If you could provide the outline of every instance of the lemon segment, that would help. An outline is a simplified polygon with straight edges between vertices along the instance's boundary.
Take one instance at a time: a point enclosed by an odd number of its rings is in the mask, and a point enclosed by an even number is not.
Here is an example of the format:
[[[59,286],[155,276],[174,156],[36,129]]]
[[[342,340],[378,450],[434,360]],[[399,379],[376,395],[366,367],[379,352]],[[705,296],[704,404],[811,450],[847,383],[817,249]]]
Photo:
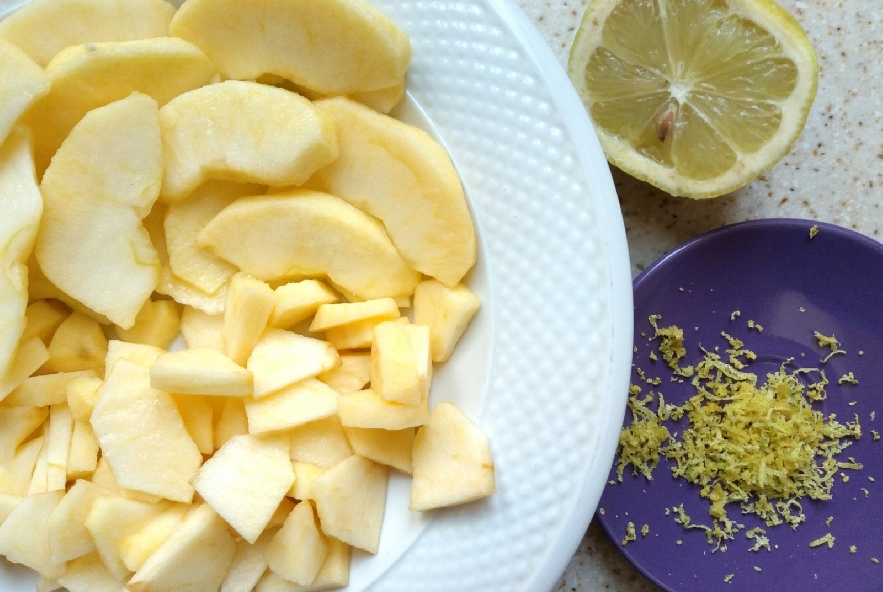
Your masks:
[[[593,0],[588,6],[570,53],[569,74],[592,119],[609,162],[673,195],[703,198],[724,194],[743,186],[772,166],[790,150],[802,130],[815,95],[818,73],[816,54],[799,23],[773,0]]]

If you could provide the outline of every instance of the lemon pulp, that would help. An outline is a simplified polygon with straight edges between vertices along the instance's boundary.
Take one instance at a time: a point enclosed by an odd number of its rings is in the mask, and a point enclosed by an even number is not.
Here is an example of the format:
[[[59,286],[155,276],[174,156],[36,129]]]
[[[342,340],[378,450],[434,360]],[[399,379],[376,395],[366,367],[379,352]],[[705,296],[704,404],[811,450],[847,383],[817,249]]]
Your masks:
[[[570,75],[589,111],[610,161],[628,172],[673,194],[701,197],[715,196],[744,185],[788,152],[802,129],[815,92],[818,69],[814,52],[799,24],[777,4],[762,0],[595,0],[588,8],[571,53]]]

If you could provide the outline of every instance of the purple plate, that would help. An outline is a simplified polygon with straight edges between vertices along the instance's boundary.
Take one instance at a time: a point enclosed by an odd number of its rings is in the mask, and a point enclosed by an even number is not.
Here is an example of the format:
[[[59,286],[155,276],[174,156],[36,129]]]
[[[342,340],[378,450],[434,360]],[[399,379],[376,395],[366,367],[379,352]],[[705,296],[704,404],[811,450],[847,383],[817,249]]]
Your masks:
[[[883,245],[852,231],[832,225],[792,219],[766,219],[727,226],[702,235],[669,252],[642,273],[634,282],[636,367],[643,370],[647,378],[661,377],[662,383],[657,387],[641,382],[634,369],[631,382],[664,395],[667,402],[681,404],[695,392],[689,382],[670,382],[672,373],[661,359],[656,363],[647,356],[658,348],[658,341],[647,342],[653,331],[648,322],[650,314],[661,314],[660,327],[675,324],[684,329],[688,354],[681,364],[694,364],[702,357],[698,347],[727,349],[721,330],[742,340],[759,358],[746,369],[762,377],[777,370],[782,360],[792,356],[799,367],[823,367],[829,380],[826,399],[813,407],[844,422],[858,415],[864,435],[837,458],[843,460],[851,456],[865,467],[859,471],[841,471],[850,476],[848,483],[836,476],[831,501],[802,501],[806,520],[795,531],[786,525],[767,527],[754,515],[742,515],[735,504],[728,505],[729,516],[746,525],[724,552],[713,553],[702,530],[684,530],[665,509],[682,504],[695,523],[709,523],[707,501],[699,497],[698,488],[670,476],[671,463],[663,458],[650,481],[626,468],[622,483],[607,486],[600,501],[598,515],[603,527],[619,547],[629,521],[635,524],[638,539],[620,548],[629,560],[652,581],[668,592],[703,592],[730,591],[749,586],[752,591],[842,592],[883,591],[883,562],[883,536],[883,440],[873,441],[871,430],[883,431]],[[819,348],[812,332],[836,336],[847,355],[836,355],[823,365],[818,363],[831,350]],[[765,528],[773,550],[748,551],[753,544],[743,533],[757,526]],[[809,543],[830,532],[835,538],[834,546],[809,547]],[[837,379],[851,370],[860,383],[837,385]],[[747,326],[750,319],[763,327],[762,333]],[[811,225],[818,224],[818,235],[809,238]],[[650,532],[642,538],[639,530],[647,523]],[[731,321],[731,312],[738,310],[741,315]],[[615,466],[609,479],[616,480]],[[732,573],[732,584],[724,581]]]

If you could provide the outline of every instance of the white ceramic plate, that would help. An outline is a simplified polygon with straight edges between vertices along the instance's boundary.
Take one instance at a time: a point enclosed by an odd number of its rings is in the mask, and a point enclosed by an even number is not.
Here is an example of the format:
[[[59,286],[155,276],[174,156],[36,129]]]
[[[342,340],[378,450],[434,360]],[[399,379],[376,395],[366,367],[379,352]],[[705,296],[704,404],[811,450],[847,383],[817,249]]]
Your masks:
[[[354,555],[351,591],[547,591],[555,585],[581,540],[607,479],[623,415],[631,362],[632,294],[624,226],[609,170],[585,111],[558,62],[525,16],[508,0],[374,0],[410,34],[413,52],[408,99],[399,116],[429,129],[446,145],[461,175],[476,222],[480,241],[479,262],[468,281],[485,303],[450,361],[436,372],[431,400],[453,400],[489,434],[495,460],[498,493],[487,500],[425,516],[410,514],[407,509],[408,480],[393,478],[379,555]],[[0,561],[0,591],[32,591],[36,577],[28,570]],[[20,0],[0,0],[0,13],[5,14],[24,2]]]

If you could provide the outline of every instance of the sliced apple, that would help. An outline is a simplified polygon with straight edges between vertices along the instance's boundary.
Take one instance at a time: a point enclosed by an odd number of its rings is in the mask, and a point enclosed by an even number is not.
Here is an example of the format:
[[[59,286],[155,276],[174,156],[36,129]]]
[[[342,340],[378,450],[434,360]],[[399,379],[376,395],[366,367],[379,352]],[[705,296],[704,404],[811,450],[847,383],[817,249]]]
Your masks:
[[[301,462],[292,462],[295,475],[295,483],[288,495],[302,501],[312,499],[311,491],[311,485],[314,480],[326,472],[328,469],[319,466],[311,463]]]
[[[92,474],[97,467],[99,450],[99,444],[90,423],[81,421],[75,419],[72,431],[70,449],[67,467],[67,479],[69,480],[85,478]]]
[[[224,210],[204,228],[199,237],[199,242],[244,271],[264,281],[278,280],[299,276],[327,276],[336,283],[366,299],[381,298],[411,294],[421,275],[408,267],[396,250],[379,222],[340,199],[333,196],[307,190],[291,190],[270,196],[242,198]]]
[[[280,285],[275,290],[277,300],[269,322],[270,326],[287,329],[315,314],[319,306],[336,302],[339,297],[328,287],[320,281],[311,279]]]
[[[176,301],[167,299],[155,300],[147,299],[139,312],[132,327],[127,330],[116,326],[115,331],[118,338],[124,341],[151,345],[165,349],[169,347],[177,336],[180,330],[180,312]]]
[[[290,448],[290,456],[293,461],[310,463],[326,469],[330,468],[347,458],[353,453],[337,416],[332,416],[327,418],[315,421],[296,427],[289,432]]]
[[[245,365],[262,336],[275,304],[275,293],[267,284],[244,273],[238,273],[231,280],[224,312],[223,338],[226,355],[237,364]]]
[[[411,55],[408,37],[395,23],[366,0],[329,0],[319,3],[294,3],[281,0],[260,1],[208,0],[188,0],[177,13],[170,26],[170,33],[198,44],[220,67],[225,78],[255,79],[266,73],[278,75],[314,91],[328,95],[346,94],[390,88],[401,82],[409,64]]]
[[[342,425],[351,427],[372,428],[378,428],[390,430],[398,430],[423,425],[428,419],[430,414],[427,400],[423,399],[418,405],[406,405],[386,400],[371,389],[365,389],[360,391],[340,396],[338,400],[338,412]]]
[[[395,300],[391,298],[383,298],[357,302],[326,304],[319,306],[314,317],[309,329],[312,332],[326,331],[329,329],[369,319],[388,320],[400,317],[400,312]]]
[[[307,586],[300,586],[281,577],[271,570],[267,570],[256,586],[253,592],[316,592],[341,588],[345,588],[349,583],[351,555],[352,548],[348,544],[328,536],[328,552],[325,560],[311,585]]]
[[[456,285],[475,263],[477,255],[476,234],[460,179],[445,149],[424,131],[345,98],[331,98],[315,103],[332,116],[337,124],[340,155],[337,160],[318,172],[316,180],[324,190],[341,198],[382,221],[390,237],[403,257],[414,269],[438,279],[448,285]]]
[[[150,381],[153,388],[179,394],[235,396],[251,394],[253,387],[253,379],[252,372],[238,365],[214,348],[204,346],[185,350],[171,351],[160,355],[150,370]]]
[[[43,208],[42,198],[36,183],[28,133],[24,130],[14,132],[8,140],[0,146],[0,210],[3,214],[0,218],[0,306],[0,377],[4,373],[13,360],[17,346],[26,326],[27,288],[28,270],[26,264],[33,247]]]
[[[223,519],[214,512],[208,504],[203,504],[189,513],[181,524],[133,576],[125,588],[131,592],[180,592],[190,590],[218,590],[232,561],[236,545]]]
[[[288,453],[288,438],[276,437],[259,438],[249,435],[233,437],[206,462],[193,479],[193,485],[205,501],[247,541],[253,544],[266,527],[280,503],[294,482],[295,477]]]
[[[317,378],[328,385],[340,394],[345,395],[362,389],[370,382],[370,354],[358,353],[356,354],[339,354],[341,365],[336,368],[320,374]]]
[[[325,384],[313,378],[307,378],[261,398],[245,398],[245,404],[249,432],[253,434],[285,430],[337,414],[337,392]]]
[[[456,344],[481,305],[481,300],[466,286],[460,283],[452,288],[434,280],[428,280],[418,284],[414,296],[414,323],[428,326],[430,331],[432,361],[445,362],[453,352]]]
[[[54,334],[48,348],[49,358],[40,370],[44,372],[69,372],[90,370],[103,375],[108,348],[108,340],[99,324],[94,320],[78,312],[74,312],[63,321]]]
[[[408,474],[412,473],[412,446],[416,432],[416,428],[408,428],[401,430],[388,430],[376,428],[364,428],[344,427],[344,432],[354,452],[360,456],[391,467]]]
[[[307,500],[296,505],[285,521],[282,527],[268,543],[265,554],[270,569],[288,580],[303,586],[308,586],[313,582],[328,553],[328,539],[320,530],[312,503]]]
[[[189,395],[172,394],[173,398],[180,414],[186,430],[193,440],[200,452],[205,455],[210,455],[215,451],[214,440],[214,408],[211,400],[216,398],[212,396]]]
[[[68,563],[65,573],[57,581],[70,592],[120,592],[124,584],[112,576],[103,563],[97,553],[91,553]]]
[[[146,561],[169,537],[180,524],[191,507],[185,504],[172,504],[169,508],[150,520],[141,528],[126,538],[119,546],[119,554],[122,562],[128,570],[134,572],[138,570]]]
[[[339,357],[333,346],[327,342],[300,335],[296,333],[279,329],[268,329],[254,348],[247,362],[247,367],[254,375],[254,398],[260,398],[302,380],[316,376],[339,365]]]
[[[235,436],[240,435],[248,434],[248,424],[246,412],[244,406],[244,402],[242,397],[228,397],[219,415],[214,427],[214,444],[216,449],[218,449]]]
[[[337,139],[332,119],[306,99],[290,91],[252,82],[229,80],[185,93],[169,102],[160,111],[165,157],[165,172],[162,191],[163,199],[169,203],[179,202],[209,178],[277,186],[297,185],[303,183],[317,170],[337,157]]]
[[[59,150],[43,178],[41,189],[44,200],[44,212],[34,252],[46,277],[67,294],[124,328],[132,327],[138,313],[158,283],[160,267],[156,252],[140,220],[149,213],[157,196],[162,176],[162,153],[156,102],[146,95],[134,94],[127,98],[90,112],[78,123]]]
[[[14,406],[10,407],[0,407],[0,464],[7,462],[13,458],[20,444],[26,440],[36,429],[42,425],[48,416],[48,408],[39,406]]]
[[[311,486],[311,493],[315,502],[323,533],[376,555],[378,549],[385,507],[388,477],[388,468],[356,455],[353,455],[335,466],[314,481]]]
[[[429,422],[418,430],[412,450],[413,474],[409,508],[414,511],[422,511],[464,503],[491,495],[496,491],[493,461],[487,436],[451,402],[441,402],[432,412]]]
[[[180,202],[169,207],[165,216],[164,227],[170,267],[175,276],[210,294],[214,293],[229,280],[239,269],[196,244],[196,238],[204,226],[217,214],[240,197],[263,194],[266,188],[258,185],[234,183],[223,181],[208,181]]]
[[[149,371],[147,367],[122,359],[113,366],[103,386],[91,420],[104,456],[113,470],[114,477],[122,487],[161,496],[170,500],[190,503],[194,489],[189,482],[202,463],[202,456],[186,429],[170,394],[150,388]]]
[[[140,92],[154,98],[160,106],[180,94],[205,85],[217,74],[214,64],[196,47],[180,39],[168,37],[160,37],[133,41],[97,43],[93,41],[65,49],[52,60],[45,70],[52,83],[51,91],[37,102],[23,120],[35,127],[35,158],[38,174],[45,170],[54,154],[77,123],[90,111],[127,97],[133,92]]]
[[[165,36],[175,8],[162,0],[33,0],[0,21],[0,37],[18,46],[38,64],[45,67],[58,52],[70,46],[105,41],[122,41]]]
[[[52,561],[50,545],[49,525],[51,516],[60,503],[64,493],[63,491],[55,491],[35,495],[31,495],[22,500],[0,526],[0,554],[11,562],[25,565],[38,572],[41,576],[52,579],[60,577],[64,572],[64,564]]]
[[[211,315],[191,306],[185,306],[181,316],[181,325],[180,329],[183,337],[188,346],[192,348],[199,347],[211,347],[221,352],[224,351],[223,329],[224,321],[223,315]]]
[[[71,313],[70,309],[62,303],[54,300],[44,300],[40,299],[30,303],[25,312],[27,323],[20,341],[25,341],[37,335],[48,346],[57,328]]]
[[[370,365],[370,380],[372,390],[386,400],[407,405],[418,405],[425,395],[418,369],[417,357],[412,346],[407,326],[407,319],[381,322],[374,329],[374,337],[371,350]]]
[[[237,540],[237,547],[230,567],[220,588],[219,592],[252,592],[255,586],[267,569],[267,561],[264,555],[264,550],[271,537],[271,531],[265,531],[254,546],[243,539]]]
[[[41,407],[66,403],[67,399],[66,394],[67,386],[73,381],[79,379],[89,379],[96,378],[94,371],[87,370],[83,371],[63,372],[42,375],[32,376],[24,380],[9,396],[6,400],[9,404],[19,406],[34,406]]]
[[[108,494],[103,489],[88,481],[78,480],[64,496],[57,508],[50,517],[49,527],[51,559],[56,563],[63,563],[88,554],[95,551],[95,545],[91,535],[85,525],[94,501],[100,496]]]
[[[12,458],[5,462],[0,463],[0,493],[18,496],[26,496],[30,487],[37,461],[45,440],[45,436],[39,436],[20,446]]]

